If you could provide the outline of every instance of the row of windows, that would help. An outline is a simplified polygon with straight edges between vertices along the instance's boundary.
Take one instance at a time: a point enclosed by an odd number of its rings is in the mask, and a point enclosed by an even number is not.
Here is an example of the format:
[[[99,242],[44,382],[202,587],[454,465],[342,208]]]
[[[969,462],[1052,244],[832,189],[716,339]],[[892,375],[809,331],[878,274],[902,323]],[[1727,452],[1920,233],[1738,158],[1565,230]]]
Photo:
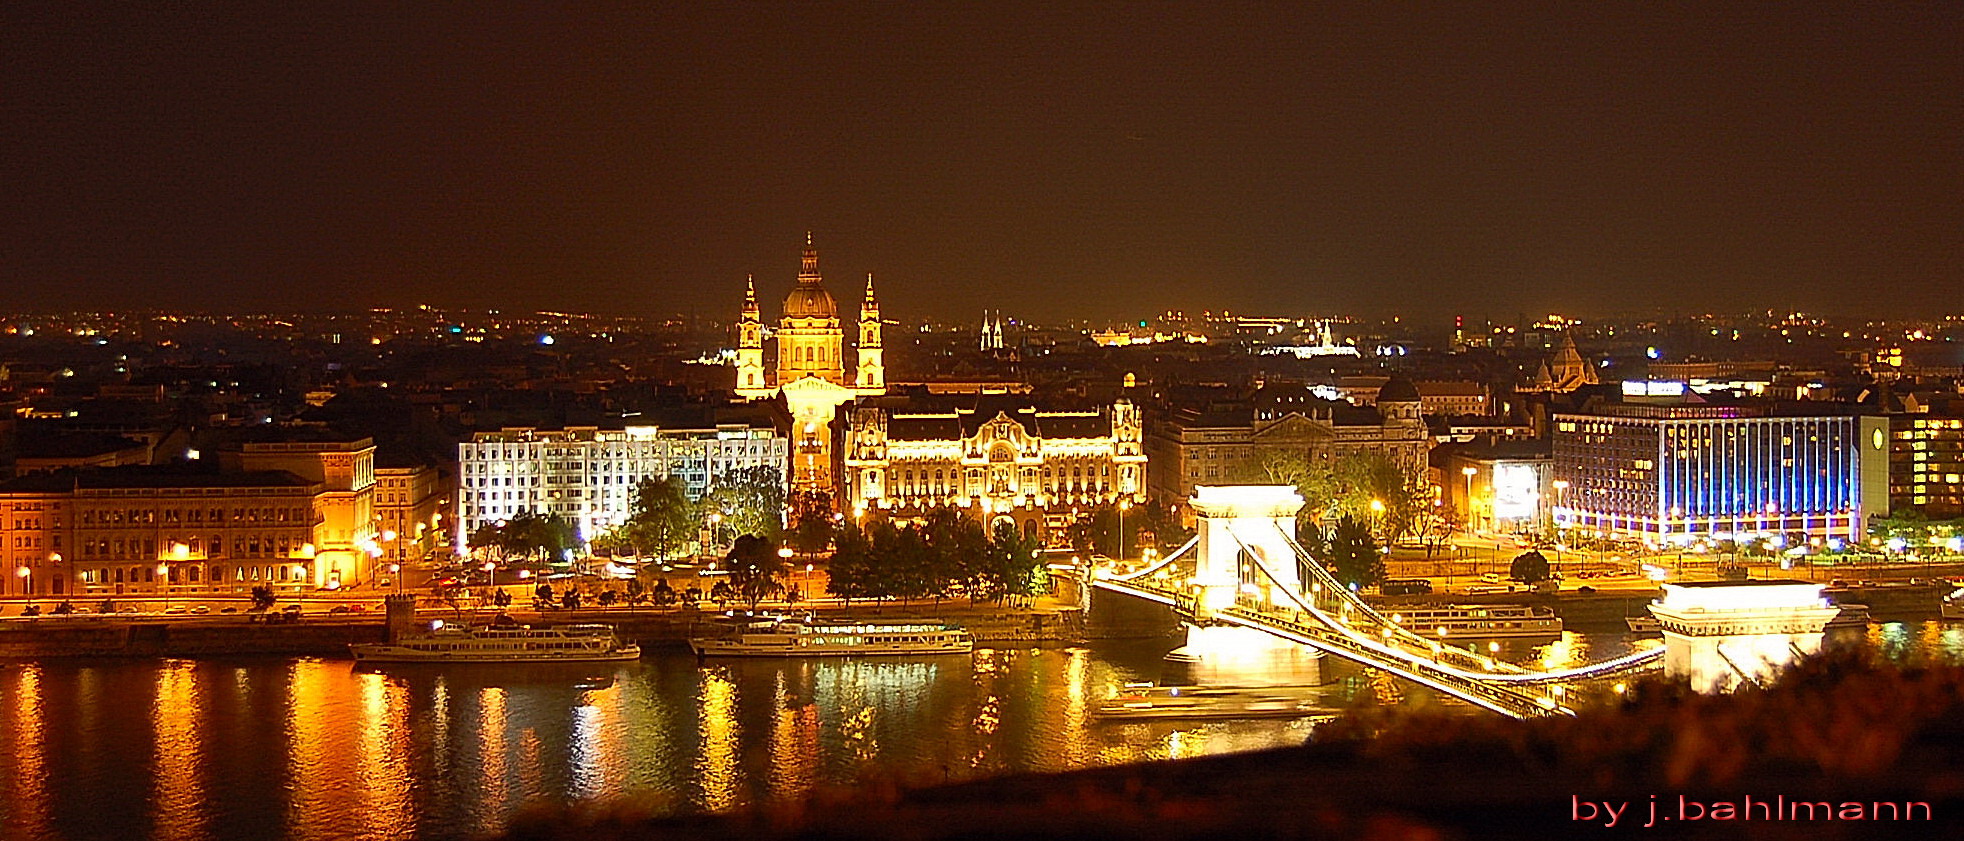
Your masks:
[[[223,523],[228,521],[226,509],[214,507],[206,509],[184,509],[178,508],[160,509],[83,509],[80,515],[81,525],[152,525],[158,523]],[[229,522],[312,522],[311,507],[273,507],[231,508]]]
[[[223,536],[213,535],[209,537],[167,538],[161,541],[155,538],[121,538],[85,539],[80,542],[80,557],[84,559],[109,558],[159,558],[160,547],[169,551],[181,543],[192,556],[226,556],[227,542]],[[301,535],[235,535],[230,542],[230,557],[252,557],[285,556],[302,550],[310,540]]]
[[[280,582],[305,580],[305,568],[284,564],[265,566],[212,566],[207,576],[199,565],[169,565],[169,584],[198,583],[207,578],[212,584],[227,581],[267,581]],[[99,585],[113,583],[156,583],[158,577],[156,567],[147,564],[139,566],[117,567],[81,570],[79,574],[83,584]]]

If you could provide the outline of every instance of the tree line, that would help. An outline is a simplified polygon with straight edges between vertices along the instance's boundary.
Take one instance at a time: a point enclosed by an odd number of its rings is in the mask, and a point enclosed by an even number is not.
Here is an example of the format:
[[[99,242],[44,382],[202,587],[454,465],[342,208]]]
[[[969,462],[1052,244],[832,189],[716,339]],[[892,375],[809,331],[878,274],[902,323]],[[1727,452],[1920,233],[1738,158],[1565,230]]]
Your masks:
[[[975,601],[1003,602],[1025,599],[1041,592],[1049,585],[1039,560],[1037,542],[1022,536],[1013,523],[1003,520],[989,530],[965,509],[939,508],[928,511],[920,522],[898,526],[885,517],[875,516],[864,525],[848,524],[839,528],[829,567],[828,592],[843,599],[936,599],[965,596]]]

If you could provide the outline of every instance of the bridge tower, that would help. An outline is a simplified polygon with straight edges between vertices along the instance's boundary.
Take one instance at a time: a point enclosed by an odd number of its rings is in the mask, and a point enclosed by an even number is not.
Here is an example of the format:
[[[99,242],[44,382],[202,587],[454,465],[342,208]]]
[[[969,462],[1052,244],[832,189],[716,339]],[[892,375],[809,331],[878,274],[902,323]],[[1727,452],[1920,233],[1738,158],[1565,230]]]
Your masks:
[[[1197,486],[1188,503],[1199,519],[1196,571],[1193,581],[1197,589],[1196,615],[1203,617],[1216,610],[1233,605],[1245,582],[1251,584],[1267,604],[1286,604],[1284,597],[1270,592],[1270,581],[1250,564],[1259,559],[1277,581],[1300,592],[1301,583],[1294,552],[1286,540],[1296,532],[1296,515],[1305,502],[1291,485],[1242,485],[1238,486]]]
[[[1696,692],[1720,692],[1767,678],[1796,659],[1820,651],[1825,625],[1840,611],[1821,596],[1822,585],[1790,580],[1749,580],[1665,584],[1663,598],[1648,607],[1662,627],[1665,644],[1664,667],[1668,676],[1688,678]]]
[[[1193,580],[1193,622],[1187,626],[1186,644],[1167,656],[1169,660],[1189,664],[1189,678],[1200,683],[1316,683],[1321,653],[1251,628],[1209,621],[1216,611],[1235,605],[1238,597],[1275,605],[1291,604],[1286,597],[1274,591],[1275,582],[1300,592],[1302,586],[1295,553],[1287,541],[1295,532],[1295,516],[1305,503],[1292,486],[1245,485],[1237,486],[1197,486],[1188,503],[1197,516],[1196,571]],[[1265,575],[1254,565],[1258,562],[1270,572]]]

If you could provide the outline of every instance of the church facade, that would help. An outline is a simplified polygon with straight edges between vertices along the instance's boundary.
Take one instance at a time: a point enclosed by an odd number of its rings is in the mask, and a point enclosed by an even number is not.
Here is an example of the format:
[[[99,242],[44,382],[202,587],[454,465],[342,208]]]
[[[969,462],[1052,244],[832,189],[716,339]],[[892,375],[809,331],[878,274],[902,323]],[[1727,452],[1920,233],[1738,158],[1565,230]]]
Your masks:
[[[870,274],[856,324],[852,376],[847,376],[845,329],[837,303],[823,285],[816,250],[808,234],[796,285],[785,298],[778,326],[772,334],[776,350],[775,367],[766,368],[764,355],[766,332],[751,279],[738,325],[739,343],[735,361],[735,394],[747,400],[765,400],[782,397],[791,418],[789,484],[794,492],[835,490],[833,426],[839,407],[859,397],[885,394],[886,386],[879,309]]]

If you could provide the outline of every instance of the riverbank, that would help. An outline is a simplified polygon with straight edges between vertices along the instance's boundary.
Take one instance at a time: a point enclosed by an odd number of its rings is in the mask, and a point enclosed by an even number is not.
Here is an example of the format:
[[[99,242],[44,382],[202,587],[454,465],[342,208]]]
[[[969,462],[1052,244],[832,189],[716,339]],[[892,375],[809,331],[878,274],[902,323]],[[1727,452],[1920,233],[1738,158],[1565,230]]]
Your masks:
[[[384,641],[387,632],[380,615],[311,613],[294,622],[267,624],[239,615],[216,617],[99,616],[14,618],[0,622],[0,658],[81,657],[191,657],[240,655],[347,656],[349,644]],[[1028,608],[942,603],[824,606],[815,611],[821,617],[848,616],[876,621],[939,620],[968,628],[981,646],[1051,646],[1075,644],[1086,639],[1083,615],[1078,609],[1041,600]],[[510,611],[511,617],[525,624],[599,623],[613,625],[622,636],[648,647],[683,646],[715,612],[678,609],[595,608],[572,611]],[[419,618],[490,622],[495,611],[463,612],[419,610]]]

